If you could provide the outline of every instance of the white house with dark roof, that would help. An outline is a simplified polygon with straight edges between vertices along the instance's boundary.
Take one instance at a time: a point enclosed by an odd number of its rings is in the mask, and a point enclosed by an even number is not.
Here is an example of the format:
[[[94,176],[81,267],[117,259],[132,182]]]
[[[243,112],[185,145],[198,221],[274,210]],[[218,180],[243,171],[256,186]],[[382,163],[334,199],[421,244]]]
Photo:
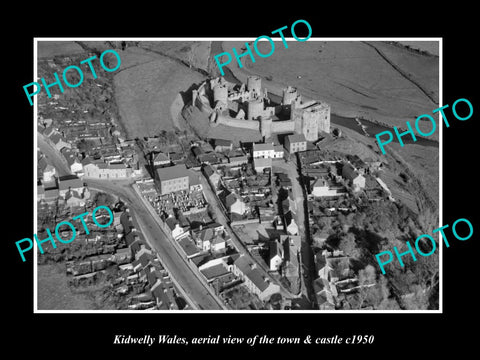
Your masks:
[[[273,144],[269,143],[254,143],[252,149],[252,155],[254,159],[259,158],[273,158],[275,153],[274,146]]]
[[[73,175],[66,175],[68,176],[63,176],[58,179],[58,182],[59,196],[65,197],[66,193],[70,190],[77,192],[79,194],[81,194],[84,188],[84,186],[83,181],[78,178],[77,176]]]
[[[231,265],[231,271],[237,276],[241,278],[248,289],[259,297],[261,300],[265,300],[275,293],[280,291],[279,285],[271,283],[269,277],[256,267],[258,265],[250,261],[246,256],[242,255]]]
[[[56,174],[56,168],[49,164],[47,164],[43,172],[43,180],[44,182],[48,182],[53,181]]]
[[[342,168],[342,177],[346,179],[346,180],[350,182],[354,189],[354,191],[358,191],[364,188],[365,188],[366,178],[357,171],[355,169],[351,164],[347,163],[345,163]]]
[[[184,228],[181,226],[179,221],[172,215],[171,215],[165,221],[167,225],[171,232],[172,237],[176,240],[188,235],[188,232],[185,232]]]
[[[109,180],[129,178],[132,173],[132,169],[127,167],[124,163],[118,164],[107,164],[100,160],[94,161],[87,158],[82,161],[84,174],[83,176],[87,178],[109,179]]]
[[[153,165],[156,166],[162,166],[169,165],[171,162],[169,157],[168,154],[165,154],[161,152],[153,156]]]
[[[269,267],[271,271],[277,271],[279,270],[281,265],[282,265],[284,255],[283,250],[283,246],[282,248],[281,244],[276,241],[270,241],[269,244]]]

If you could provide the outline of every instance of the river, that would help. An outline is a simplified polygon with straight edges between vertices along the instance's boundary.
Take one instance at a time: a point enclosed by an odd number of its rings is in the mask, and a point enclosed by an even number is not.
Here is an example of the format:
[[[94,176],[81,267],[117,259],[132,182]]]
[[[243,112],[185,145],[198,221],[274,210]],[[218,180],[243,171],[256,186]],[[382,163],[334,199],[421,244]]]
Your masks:
[[[380,132],[387,131],[394,133],[393,127],[389,127],[375,123],[375,122],[364,119],[358,119],[341,116],[331,112],[331,124],[351,129],[362,135],[373,137]],[[416,145],[439,147],[439,143],[436,141],[424,138],[417,137]],[[229,68],[226,65],[223,69],[225,74],[224,79],[230,82],[240,84],[241,82],[237,79]],[[221,42],[217,41],[213,41],[211,47],[211,58],[219,53],[223,52]],[[281,97],[270,92],[269,92],[268,96],[273,103],[281,104]],[[406,144],[414,143],[411,137],[405,137],[401,140]],[[393,136],[393,141],[398,143],[396,136]]]

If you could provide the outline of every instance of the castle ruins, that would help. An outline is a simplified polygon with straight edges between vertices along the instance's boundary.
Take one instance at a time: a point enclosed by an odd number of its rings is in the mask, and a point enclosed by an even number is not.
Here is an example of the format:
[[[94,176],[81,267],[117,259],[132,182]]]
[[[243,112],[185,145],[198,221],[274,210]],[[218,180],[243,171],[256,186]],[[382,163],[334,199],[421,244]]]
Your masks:
[[[265,140],[273,134],[286,133],[303,134],[308,142],[318,140],[320,132],[330,133],[330,105],[324,102],[314,100],[303,102],[296,88],[289,86],[283,90],[283,96],[280,104],[274,104],[270,99],[266,89],[261,87],[261,78],[257,76],[249,76],[246,84],[237,85],[227,81],[222,77],[207,80],[201,84],[197,90],[193,90],[192,99],[192,104],[202,111],[208,114],[210,121],[210,126],[221,124],[235,128],[257,130]]]

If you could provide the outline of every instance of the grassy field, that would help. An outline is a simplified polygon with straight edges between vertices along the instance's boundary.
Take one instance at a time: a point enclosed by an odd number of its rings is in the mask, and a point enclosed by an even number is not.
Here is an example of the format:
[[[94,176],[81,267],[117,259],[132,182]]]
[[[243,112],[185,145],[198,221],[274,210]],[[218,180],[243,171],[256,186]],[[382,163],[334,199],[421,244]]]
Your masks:
[[[84,51],[81,46],[72,41],[38,41],[37,46],[37,52],[39,58],[51,58],[55,56],[65,55],[69,55],[83,53]]]
[[[208,67],[208,60],[210,53],[210,41],[143,41],[139,43],[139,47],[170,56],[183,61],[197,68],[207,71]]]
[[[288,84],[297,87],[302,95],[308,98],[323,100],[331,104],[332,110],[336,114],[349,117],[357,116],[397,126],[404,127],[406,120],[410,120],[421,114],[429,113],[436,108],[429,99],[412,81],[408,80],[370,46],[362,42],[318,41],[297,42],[289,41],[287,50],[280,42],[276,42],[275,52],[268,58],[256,57],[256,62],[252,63],[249,56],[242,58],[243,68],[239,69],[234,59],[229,66],[236,75],[240,73],[244,75],[255,74],[262,76],[271,76],[272,81],[264,81],[265,86],[270,87],[278,93]],[[392,62],[415,80],[422,82],[422,86],[432,91],[438,91],[439,66],[437,57],[422,56],[397,46],[375,42]],[[230,53],[233,46],[239,51],[244,44],[243,42],[223,42],[222,47]],[[264,53],[268,53],[270,48],[267,42],[259,42],[259,50]]]
[[[419,115],[427,113],[438,107],[430,98],[438,102],[439,66],[438,57],[422,55],[401,47],[380,42],[339,42],[311,41],[303,42],[290,41],[287,49],[277,41],[274,54],[267,58],[256,57],[256,62],[252,63],[249,56],[242,58],[243,68],[239,69],[234,59],[229,67],[239,80],[246,81],[247,75],[256,74],[263,77],[270,76],[272,80],[264,80],[263,84],[271,92],[279,94],[286,85],[296,86],[301,94],[306,98],[323,100],[330,103],[332,112],[341,116],[352,117],[359,116],[381,123],[405,128],[405,121],[412,121]],[[396,143],[391,143],[391,148],[416,176],[429,196],[438,204],[439,190],[438,148],[421,146],[414,144],[401,147]],[[351,141],[336,141],[333,148],[348,153],[356,153],[360,156],[369,155],[368,144],[376,149],[375,138],[367,138],[342,127],[342,131],[359,144],[364,144],[355,146]],[[400,182],[392,181],[393,192],[402,197],[408,197],[407,201],[413,209],[413,200],[405,192]],[[245,42],[223,42],[222,47],[228,52],[234,46],[239,52]],[[268,43],[259,42],[259,48],[262,53],[268,53],[270,49]],[[430,122],[422,122],[419,127],[425,132],[429,132],[431,126]],[[397,174],[390,174],[389,179],[401,180]],[[439,139],[438,129],[430,138]],[[388,154],[386,158],[389,162],[396,163]],[[387,60],[378,54],[376,47]],[[399,165],[395,170],[401,171]]]
[[[163,130],[174,130],[178,123],[171,115],[179,108],[177,95],[181,92],[186,92],[192,84],[201,82],[204,77],[197,72],[193,71],[173,60],[149,51],[132,47],[122,52],[122,70],[115,75],[115,96],[120,116],[120,120],[125,129],[128,138],[147,136],[153,136]],[[138,55],[143,57],[142,61],[138,62]],[[172,110],[173,103],[177,104]]]
[[[67,283],[67,277],[65,273],[64,265],[38,265],[37,271],[38,293],[38,310],[91,310],[95,309],[93,302],[85,296],[80,294],[74,294],[70,289]]]
[[[420,192],[425,191],[433,202],[438,206],[439,202],[439,185],[438,148],[422,146],[414,144],[408,144],[402,148],[398,143],[389,144],[386,155],[380,155],[375,144],[374,138],[363,136],[352,130],[348,129],[343,129],[344,138],[329,140],[320,144],[321,148],[326,149],[336,150],[347,154],[356,155],[363,159],[370,158],[376,161],[380,161],[388,163],[388,167],[382,173],[381,178],[385,181],[392,192],[393,197],[400,200],[417,213],[418,209],[416,202],[416,198],[421,199]],[[399,174],[405,172],[405,168],[409,169],[421,183],[422,189],[419,189],[417,185],[413,183],[405,184]]]

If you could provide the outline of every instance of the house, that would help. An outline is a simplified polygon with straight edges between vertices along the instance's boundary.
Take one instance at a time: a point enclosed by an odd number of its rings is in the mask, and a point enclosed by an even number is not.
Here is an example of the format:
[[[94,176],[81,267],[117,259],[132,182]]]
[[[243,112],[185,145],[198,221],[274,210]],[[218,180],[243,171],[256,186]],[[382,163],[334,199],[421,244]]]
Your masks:
[[[79,175],[83,175],[83,166],[80,160],[76,157],[75,158],[71,164],[70,165],[70,169],[72,173]]]
[[[170,230],[171,232],[172,237],[176,240],[184,236],[188,235],[188,231],[186,234],[184,230],[184,229],[180,224],[178,220],[172,215],[170,215],[166,220],[165,222]]]
[[[244,255],[242,255],[235,260],[231,266],[231,271],[237,276],[241,278],[248,289],[259,297],[261,301],[265,300],[275,293],[279,291],[280,287],[278,285],[271,283],[269,277],[257,268],[257,264],[252,262]]]
[[[299,251],[301,248],[301,237],[298,235],[280,235],[279,241],[285,246],[289,245],[288,246],[292,247],[294,251]]]
[[[282,272],[285,277],[289,280],[290,288],[291,292],[298,293],[300,290],[300,284],[299,280],[300,276],[300,268],[298,258],[300,250],[300,236],[287,236],[286,238],[281,236],[280,239],[280,243],[283,247],[283,257]]]
[[[55,148],[59,151],[60,151],[64,148],[68,148],[71,149],[71,144],[62,136],[58,133],[54,133],[49,137]]]
[[[283,158],[284,156],[284,149],[282,145],[274,145],[273,147],[274,151],[273,154],[273,158],[276,159]]]
[[[306,151],[307,149],[307,142],[305,136],[302,134],[294,134],[286,137],[285,142],[285,147],[287,151],[291,154],[302,151]]]
[[[217,139],[213,139],[212,144],[213,142],[214,151],[216,152],[220,152],[231,151],[233,148],[233,143],[231,140]]]
[[[321,310],[335,310],[335,301],[334,296],[332,292],[332,289],[328,280],[322,278],[318,278],[313,281],[313,286],[319,308]]]
[[[286,230],[289,235],[298,235],[299,230],[297,225],[293,217],[291,210],[284,215],[284,219]]]
[[[273,208],[265,207],[259,207],[258,210],[260,223],[266,224],[270,224],[274,221],[275,217],[275,211]]]
[[[170,165],[171,162],[169,156],[161,152],[160,152],[153,157],[153,165],[156,166],[163,166]]]
[[[190,189],[189,187],[190,192],[197,191],[202,191],[203,189],[203,187],[199,176],[198,173],[195,172],[191,170],[189,172],[189,183]]]
[[[246,211],[246,206],[245,204],[240,197],[236,194],[227,190],[223,190],[219,195],[219,197],[222,201],[224,203],[225,207],[229,213],[234,213],[239,215],[243,215]]]
[[[227,164],[230,166],[239,166],[248,162],[248,157],[245,155],[238,155],[236,156],[228,156],[229,163]]]
[[[65,147],[61,151],[66,160],[71,172],[75,174],[80,174],[83,170],[83,166],[81,162],[75,153],[75,152],[70,149]]]
[[[202,171],[209,181],[210,185],[215,192],[217,191],[220,182],[221,176],[211,165],[206,165],[202,167]]]
[[[48,163],[43,172],[43,181],[46,182],[50,182],[54,180],[55,180],[54,177],[56,174],[56,168],[49,164]]]
[[[160,168],[156,170],[156,174],[160,185],[160,194],[163,195],[169,194],[173,192],[184,190],[189,190],[189,172],[184,164],[175,165],[175,166]]]
[[[333,183],[335,182],[327,180],[323,178],[319,178],[314,182],[312,189],[312,195],[316,197],[320,197],[337,196],[346,192],[342,185]]]
[[[274,228],[279,231],[284,231],[285,229],[284,224],[282,219],[283,218],[277,215],[274,217],[273,224]]]
[[[185,236],[180,238],[177,242],[180,246],[188,258],[191,258],[197,255],[200,251],[195,245],[195,244],[190,236]]]
[[[69,190],[64,194],[65,204],[68,206],[72,208],[73,207],[81,207],[85,206],[85,201],[82,197],[79,192],[73,190]]]
[[[259,173],[263,172],[266,169],[270,169],[271,171],[272,165],[272,158],[264,158],[260,157],[258,158],[254,158],[253,163],[254,163],[254,167],[256,172]]]
[[[81,194],[83,190],[84,186],[83,181],[78,178],[77,176],[73,175],[66,175],[68,176],[63,176],[58,179],[58,182],[59,196],[65,197],[65,194],[70,190],[77,192],[79,194]]]
[[[168,156],[170,159],[175,165],[184,164],[186,160],[186,156],[184,154],[172,152],[170,152],[169,151]]]
[[[207,281],[207,282],[211,282],[217,278],[230,274],[230,272],[224,263],[219,263],[212,266],[202,268],[200,271],[205,277]]]
[[[226,248],[227,241],[231,239],[227,238],[225,231],[223,234],[217,234],[210,242],[210,247],[211,251],[216,252],[220,252],[225,250]]]
[[[204,251],[206,251],[210,250],[211,245],[211,241],[214,237],[214,230],[210,228],[200,230],[197,234],[196,232],[195,238],[197,247],[198,247]]]
[[[58,189],[54,188],[55,189],[51,189],[45,190],[44,195],[44,201],[47,203],[51,203],[55,202],[58,198],[59,197],[59,193]]]
[[[355,169],[356,169],[359,174],[364,175],[368,166],[359,156],[355,154],[356,155],[347,155],[347,158]]]
[[[270,159],[274,157],[274,153],[275,153],[274,149],[274,145],[270,143],[254,143],[252,149],[252,155],[254,159],[259,158],[263,158],[267,159],[270,158]]]
[[[85,158],[82,162],[83,165],[84,177],[88,178],[109,179],[124,179],[130,177],[132,169],[131,168],[127,168],[125,164],[107,164],[101,161],[93,161],[89,158]]]
[[[277,271],[279,270],[281,265],[282,265],[284,254],[282,245],[279,242],[275,241],[270,241],[269,244],[269,265],[270,271]]]
[[[350,182],[354,189],[354,191],[358,191],[366,187],[365,186],[366,181],[365,177],[357,172],[351,164],[347,163],[343,165],[342,170],[342,177],[346,179],[346,180]]]
[[[213,153],[208,153],[199,155],[197,158],[200,163],[204,163],[213,165],[218,164],[222,161],[221,160],[217,155],[218,154],[211,152]]]

